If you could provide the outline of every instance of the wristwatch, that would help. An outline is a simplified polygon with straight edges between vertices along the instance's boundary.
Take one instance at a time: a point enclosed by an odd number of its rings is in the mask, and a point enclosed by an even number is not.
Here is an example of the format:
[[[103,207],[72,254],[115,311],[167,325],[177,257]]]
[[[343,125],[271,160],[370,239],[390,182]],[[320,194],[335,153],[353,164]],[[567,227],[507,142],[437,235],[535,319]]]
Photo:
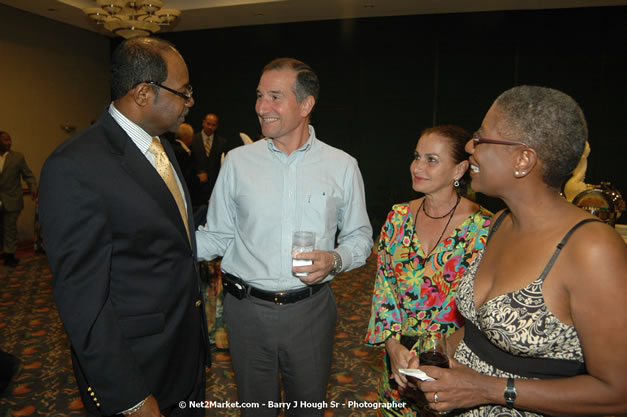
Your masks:
[[[333,256],[334,259],[332,268],[329,273],[331,275],[336,275],[342,271],[342,261],[341,257],[338,252],[334,251],[329,251]]]
[[[516,399],[517,394],[516,389],[514,385],[514,379],[510,377],[507,380],[507,382],[506,387],[504,391],[504,396],[505,402],[508,407],[513,407]]]

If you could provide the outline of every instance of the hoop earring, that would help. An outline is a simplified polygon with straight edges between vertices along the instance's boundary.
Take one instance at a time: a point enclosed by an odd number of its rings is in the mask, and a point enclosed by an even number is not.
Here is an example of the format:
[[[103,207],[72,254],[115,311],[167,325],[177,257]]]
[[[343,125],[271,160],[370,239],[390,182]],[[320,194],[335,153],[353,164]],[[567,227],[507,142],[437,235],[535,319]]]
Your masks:
[[[458,188],[460,185],[460,183],[458,179],[455,179],[454,183],[454,187]]]

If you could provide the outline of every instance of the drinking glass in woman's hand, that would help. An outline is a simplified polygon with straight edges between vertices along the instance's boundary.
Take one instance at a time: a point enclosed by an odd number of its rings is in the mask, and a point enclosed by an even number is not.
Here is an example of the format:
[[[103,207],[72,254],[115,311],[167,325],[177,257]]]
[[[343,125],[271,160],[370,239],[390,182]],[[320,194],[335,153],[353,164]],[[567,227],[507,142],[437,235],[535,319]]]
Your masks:
[[[446,340],[444,336],[440,334],[425,334],[420,338],[419,351],[419,366],[433,366],[445,368],[449,368],[449,361],[446,344]],[[445,415],[449,412],[443,411],[437,411],[427,407],[431,412],[437,415]],[[435,403],[439,402],[437,391],[434,396]]]
[[[429,366],[435,366],[445,368],[449,368],[449,362],[446,344],[446,339],[442,336],[438,334],[434,335],[427,335],[420,336],[419,355],[419,364],[422,366],[428,365]]]

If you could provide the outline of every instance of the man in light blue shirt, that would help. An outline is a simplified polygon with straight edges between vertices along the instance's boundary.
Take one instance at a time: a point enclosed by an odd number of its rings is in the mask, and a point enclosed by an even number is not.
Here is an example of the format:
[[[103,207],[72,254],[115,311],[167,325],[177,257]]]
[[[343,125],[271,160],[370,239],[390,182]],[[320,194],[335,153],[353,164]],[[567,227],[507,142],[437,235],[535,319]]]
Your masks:
[[[372,248],[372,230],[366,210],[363,181],[355,158],[318,140],[308,120],[318,97],[319,86],[317,75],[306,64],[291,58],[273,60],[264,68],[257,90],[256,110],[265,139],[229,152],[222,167],[210,201],[206,226],[197,231],[198,257],[207,261],[222,255],[223,280],[227,294],[223,305],[240,402],[257,403],[262,408],[242,411],[243,416],[276,416],[281,400],[280,380],[282,376],[287,416],[324,415],[323,407],[300,407],[301,402],[318,403],[324,402],[330,369],[337,311],[334,297],[328,282],[337,274],[363,265]],[[315,250],[294,256],[314,261],[310,266],[292,267],[292,235],[294,231],[315,231]],[[296,277],[297,271],[308,275]]]

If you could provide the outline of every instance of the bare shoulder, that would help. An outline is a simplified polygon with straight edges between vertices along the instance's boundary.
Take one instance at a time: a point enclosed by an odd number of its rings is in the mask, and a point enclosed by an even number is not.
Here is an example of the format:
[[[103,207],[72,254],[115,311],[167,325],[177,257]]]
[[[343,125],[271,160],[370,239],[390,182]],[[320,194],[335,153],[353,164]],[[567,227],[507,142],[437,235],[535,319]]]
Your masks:
[[[622,238],[614,228],[605,223],[598,221],[591,221],[581,225],[578,229],[574,231],[569,243],[568,243],[577,254],[586,258],[601,256],[602,257],[620,255],[623,259],[627,253],[627,246]]]
[[[413,215],[415,216],[418,208],[422,201],[423,201],[424,197],[420,197],[420,198],[412,200],[407,203]]]
[[[614,228],[604,223],[595,221],[583,224],[573,232],[564,250],[568,263],[572,269],[580,272],[573,275],[577,285],[585,285],[584,281],[589,281],[592,276],[596,285],[601,281],[627,288],[627,246],[621,236],[616,232]]]

